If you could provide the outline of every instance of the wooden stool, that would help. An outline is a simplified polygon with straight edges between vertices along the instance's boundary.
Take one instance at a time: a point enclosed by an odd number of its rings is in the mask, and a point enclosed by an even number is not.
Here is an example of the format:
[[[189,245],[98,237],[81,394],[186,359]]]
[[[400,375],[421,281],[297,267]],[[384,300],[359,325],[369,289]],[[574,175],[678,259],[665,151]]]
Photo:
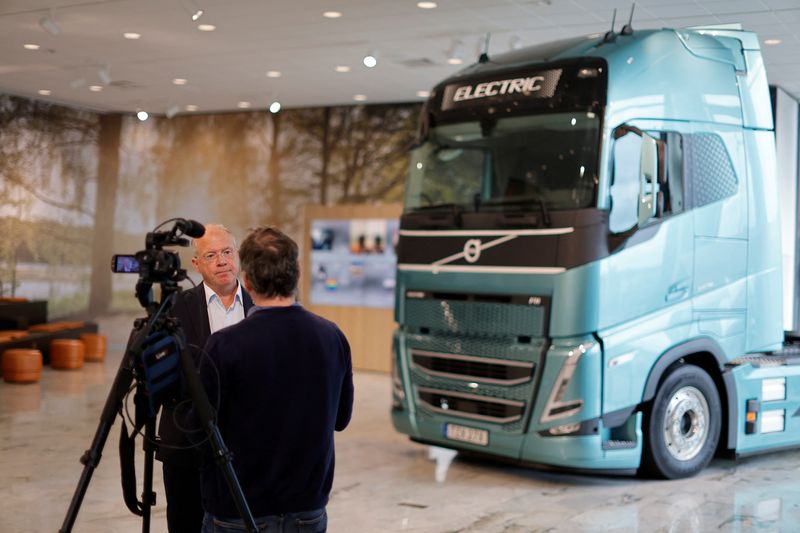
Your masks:
[[[93,333],[81,333],[80,338],[84,345],[85,351],[84,357],[86,361],[102,362],[105,358],[107,345],[107,340],[105,335]]]
[[[80,340],[72,339],[56,339],[51,342],[50,349],[50,364],[53,369],[78,369],[82,367],[84,362],[84,345]]]
[[[40,378],[42,367],[42,355],[40,351],[35,349],[7,349],[2,356],[2,368],[3,378],[6,382],[25,383],[31,383],[38,382]]]

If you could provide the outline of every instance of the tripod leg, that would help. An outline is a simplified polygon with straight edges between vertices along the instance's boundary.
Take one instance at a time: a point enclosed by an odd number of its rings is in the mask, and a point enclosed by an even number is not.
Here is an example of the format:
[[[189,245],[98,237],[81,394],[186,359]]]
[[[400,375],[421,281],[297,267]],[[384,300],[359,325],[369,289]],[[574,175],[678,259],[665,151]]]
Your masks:
[[[127,360],[124,359],[116,377],[102,413],[101,419],[90,447],[81,458],[81,463],[85,465],[65,518],[59,533],[67,533],[71,531],[94,470],[99,464],[104,446],[117,413],[133,379],[132,371],[127,366]]]
[[[143,445],[145,456],[142,497],[142,508],[143,514],[142,533],[148,533],[150,529],[151,508],[156,502],[156,493],[152,490],[154,459],[154,455],[157,449],[157,445],[155,442],[155,417],[148,420],[145,426],[145,436]]]

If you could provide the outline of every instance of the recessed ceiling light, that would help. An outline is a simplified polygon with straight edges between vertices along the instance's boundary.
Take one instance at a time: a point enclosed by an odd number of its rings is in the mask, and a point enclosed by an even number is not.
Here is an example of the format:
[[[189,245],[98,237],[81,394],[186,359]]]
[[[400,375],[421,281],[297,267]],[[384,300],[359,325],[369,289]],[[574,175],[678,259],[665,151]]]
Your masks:
[[[342,13],[338,11],[326,11],[323,13],[323,17],[328,18],[335,19],[333,18],[338,18],[342,17]]]
[[[377,58],[375,54],[376,53],[370,53],[363,58],[363,63],[366,67],[371,68],[375,67],[377,64]]]
[[[270,78],[278,78],[282,76],[282,72],[275,70],[271,70],[266,72],[266,76]]]
[[[181,78],[176,78],[172,80],[172,84],[180,86],[188,84],[187,83],[187,79]]]
[[[134,40],[136,40],[141,38],[141,34],[140,33],[132,32],[127,32],[123,34],[123,35],[125,39]]]
[[[40,45],[32,43],[26,43],[28,44],[24,44],[23,47],[28,50],[38,50],[40,49]]]
[[[417,90],[416,95],[417,97],[426,98],[430,96],[430,91],[422,90],[418,91]]]
[[[348,66],[341,66],[341,65],[335,67],[335,71],[338,72],[343,73],[350,72],[351,68]]]
[[[437,3],[432,1],[421,1],[417,3],[417,7],[421,8],[422,9],[432,9],[438,7]]]
[[[91,85],[90,87],[89,85],[89,90],[93,92],[100,92],[103,90],[103,86],[99,85]]]
[[[197,111],[198,110],[198,106],[193,104],[189,104],[185,106],[185,110],[191,112]]]
[[[271,103],[269,107],[269,111],[274,114],[278,113],[281,109],[281,105],[279,101],[276,100]]]
[[[38,92],[38,94],[43,96],[47,96],[51,95],[51,90],[47,89],[40,89]]]
[[[245,109],[250,108],[251,104],[250,102],[246,101],[239,101],[237,105],[238,108]]]
[[[451,65],[459,65],[463,64],[463,59],[462,59],[458,57],[451,57],[447,59],[447,63]]]
[[[141,121],[145,121],[149,118],[149,114],[145,111],[143,110],[139,110],[136,115],[139,120]]]
[[[353,100],[358,101],[365,101],[367,100],[367,96],[362,94],[357,94],[353,96]]]
[[[211,24],[201,24],[197,27],[199,31],[209,32],[214,31],[216,30],[216,26]]]
[[[766,39],[764,42],[764,44],[769,45],[777,45],[781,43],[782,41],[779,39]]]
[[[590,39],[594,39],[599,37],[602,35],[599,33],[594,33],[587,35],[587,38]]]

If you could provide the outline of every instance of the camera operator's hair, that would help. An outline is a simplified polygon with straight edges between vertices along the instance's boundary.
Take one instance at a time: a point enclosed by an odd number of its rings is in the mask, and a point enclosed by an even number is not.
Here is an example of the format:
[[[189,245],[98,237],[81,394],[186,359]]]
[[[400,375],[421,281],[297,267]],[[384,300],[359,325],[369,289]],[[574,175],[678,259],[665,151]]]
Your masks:
[[[298,254],[298,246],[293,240],[274,226],[262,226],[251,231],[241,244],[239,250],[241,269],[246,275],[254,292],[263,297],[291,297],[296,289],[299,277]]]

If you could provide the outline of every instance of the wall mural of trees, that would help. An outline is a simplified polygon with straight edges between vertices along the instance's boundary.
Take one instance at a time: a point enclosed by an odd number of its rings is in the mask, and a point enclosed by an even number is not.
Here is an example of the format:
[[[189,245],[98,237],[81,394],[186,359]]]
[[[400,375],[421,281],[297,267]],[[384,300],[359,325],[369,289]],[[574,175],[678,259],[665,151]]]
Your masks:
[[[161,222],[175,216],[225,224],[239,237],[256,224],[278,224],[297,240],[301,238],[303,205],[389,202],[401,200],[408,159],[408,149],[414,137],[419,106],[414,104],[292,109],[273,115],[263,111],[178,116],[172,119],[155,117],[143,123],[130,116],[91,113],[0,94],[0,294],[48,300],[51,317],[74,315],[94,316],[109,310],[137,307],[132,290],[135,280],[109,271],[112,253],[133,253],[144,247],[144,235]],[[191,271],[189,251],[181,248],[182,264]]]

